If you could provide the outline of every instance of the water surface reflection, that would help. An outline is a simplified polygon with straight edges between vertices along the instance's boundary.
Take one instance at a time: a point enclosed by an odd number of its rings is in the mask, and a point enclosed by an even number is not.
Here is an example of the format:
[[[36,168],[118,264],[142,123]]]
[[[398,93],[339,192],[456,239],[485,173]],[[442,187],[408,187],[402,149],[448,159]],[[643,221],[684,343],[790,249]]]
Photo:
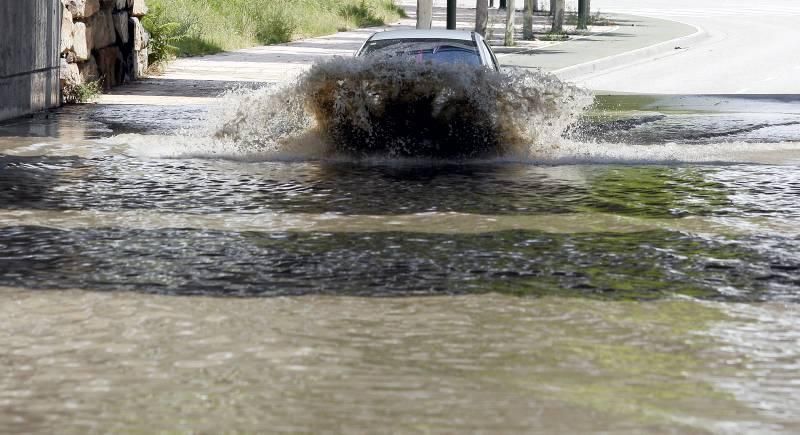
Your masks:
[[[236,431],[345,432],[439,432],[480,431],[509,433],[552,432],[665,432],[698,433],[748,430],[789,432],[800,428],[789,403],[730,388],[743,380],[759,383],[760,375],[746,368],[751,346],[759,346],[759,340],[734,341],[718,335],[714,325],[753,322],[748,316],[727,313],[725,308],[688,301],[665,301],[654,303],[618,303],[562,298],[529,299],[494,295],[434,298],[373,299],[316,297],[251,299],[179,298],[75,291],[29,292],[5,288],[0,293],[0,335],[5,369],[0,375],[3,405],[0,419],[7,430],[29,432],[106,430],[115,431],[215,431],[221,426]],[[772,374],[784,376],[793,370],[786,360],[764,354],[758,364],[772,364]],[[765,305],[763,309],[790,322],[780,307]],[[798,337],[791,334],[767,339],[788,344]],[[787,384],[783,391],[796,393],[797,385]]]

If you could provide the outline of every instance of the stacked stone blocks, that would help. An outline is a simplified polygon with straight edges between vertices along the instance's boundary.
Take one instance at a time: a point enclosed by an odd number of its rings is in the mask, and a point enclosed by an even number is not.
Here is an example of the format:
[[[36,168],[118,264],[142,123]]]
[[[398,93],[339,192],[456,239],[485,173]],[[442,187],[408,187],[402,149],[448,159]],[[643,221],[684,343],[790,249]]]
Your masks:
[[[140,20],[148,11],[144,0],[60,0],[63,8],[60,45],[61,61],[61,87],[77,85],[102,78],[103,89],[107,89],[144,76],[148,66],[148,49],[149,37]]]

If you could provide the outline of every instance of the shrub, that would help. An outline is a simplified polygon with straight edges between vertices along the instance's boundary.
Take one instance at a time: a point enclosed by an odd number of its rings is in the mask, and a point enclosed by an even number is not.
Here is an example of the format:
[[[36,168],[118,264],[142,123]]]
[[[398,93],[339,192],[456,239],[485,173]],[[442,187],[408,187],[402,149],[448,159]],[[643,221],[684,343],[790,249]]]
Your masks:
[[[254,24],[256,42],[263,44],[274,44],[288,42],[290,41],[297,28],[297,23],[294,17],[284,9],[274,6],[259,11],[255,16],[256,20]]]
[[[178,47],[174,45],[180,41],[185,37],[187,25],[170,20],[163,5],[157,4],[150,8],[149,14],[144,17],[142,23],[150,35],[148,60],[151,65],[163,63],[168,61],[176,55],[178,51]]]
[[[64,103],[69,104],[85,103],[95,100],[102,92],[102,78],[82,84],[67,84],[63,87],[62,92]]]

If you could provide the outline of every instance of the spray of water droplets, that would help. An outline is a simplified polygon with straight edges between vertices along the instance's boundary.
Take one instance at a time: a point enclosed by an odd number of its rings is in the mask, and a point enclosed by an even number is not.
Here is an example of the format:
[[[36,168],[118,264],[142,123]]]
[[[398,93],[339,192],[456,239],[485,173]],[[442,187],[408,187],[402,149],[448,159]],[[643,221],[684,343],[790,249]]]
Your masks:
[[[308,155],[309,149],[324,156],[470,158],[512,156],[525,158],[550,151],[558,146],[563,132],[576,121],[592,101],[591,95],[586,91],[560,81],[552,75],[536,72],[517,70],[501,73],[465,65],[418,63],[401,58],[337,58],[317,64],[290,84],[251,91],[242,90],[229,92],[212,112],[205,135],[243,152],[269,152],[283,155],[294,152]]]

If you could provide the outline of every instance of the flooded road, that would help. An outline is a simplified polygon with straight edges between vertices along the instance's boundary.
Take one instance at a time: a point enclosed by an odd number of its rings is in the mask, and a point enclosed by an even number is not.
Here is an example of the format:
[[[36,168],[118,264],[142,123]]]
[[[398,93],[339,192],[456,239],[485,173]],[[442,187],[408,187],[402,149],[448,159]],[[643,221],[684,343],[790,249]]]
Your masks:
[[[200,125],[207,115],[205,107],[143,108],[147,123],[124,123],[126,108],[84,106],[0,125],[0,401],[0,426],[11,432],[190,431],[505,433],[607,431],[613,433],[794,433],[800,430],[798,303],[800,291],[800,102],[785,98],[604,96],[560,141],[531,154],[459,162],[392,158],[332,158],[231,147],[220,149],[178,129]]]
[[[510,433],[607,431],[621,433],[796,432],[796,349],[785,346],[799,339],[796,330],[782,320],[798,314],[794,305],[727,306],[680,299],[645,303],[550,297],[533,299],[499,295],[417,298],[296,297],[248,299],[157,297],[133,293],[102,293],[73,290],[53,292],[3,289],[2,322],[4,334],[3,421],[6,431],[98,431],[149,432],[155,428],[179,431],[215,432],[222,427],[247,432],[495,432]]]

